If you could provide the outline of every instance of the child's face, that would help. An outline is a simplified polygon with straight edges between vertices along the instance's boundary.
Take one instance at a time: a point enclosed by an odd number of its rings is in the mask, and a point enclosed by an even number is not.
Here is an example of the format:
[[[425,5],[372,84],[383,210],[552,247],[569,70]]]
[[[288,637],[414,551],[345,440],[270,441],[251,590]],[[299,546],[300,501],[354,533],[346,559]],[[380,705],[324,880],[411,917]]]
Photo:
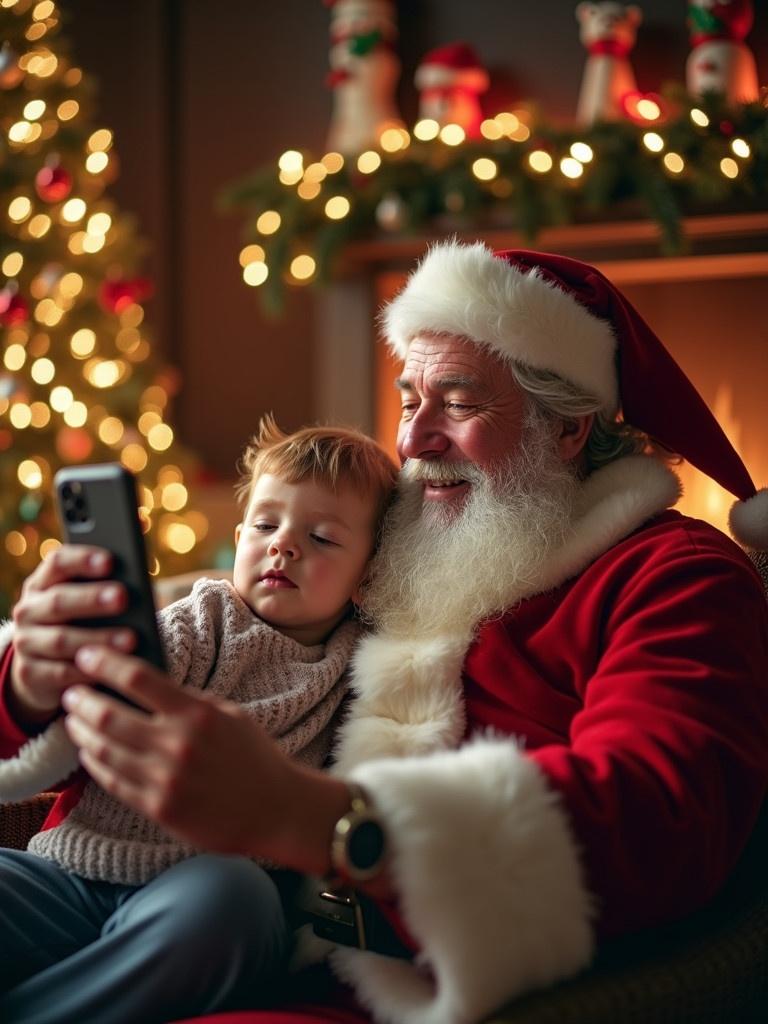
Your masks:
[[[306,645],[321,643],[342,618],[364,575],[373,545],[373,498],[360,496],[347,487],[336,493],[310,480],[292,484],[272,474],[262,474],[255,482],[243,522],[236,529],[237,546],[234,565],[234,586],[241,597],[257,615],[284,634]]]

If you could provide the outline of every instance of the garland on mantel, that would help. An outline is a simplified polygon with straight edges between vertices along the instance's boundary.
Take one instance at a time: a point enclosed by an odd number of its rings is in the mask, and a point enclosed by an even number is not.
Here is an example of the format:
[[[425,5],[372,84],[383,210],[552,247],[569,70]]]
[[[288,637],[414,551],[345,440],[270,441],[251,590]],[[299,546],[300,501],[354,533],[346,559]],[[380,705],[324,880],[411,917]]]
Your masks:
[[[549,126],[530,108],[501,113],[483,122],[481,141],[466,140],[460,127],[422,120],[409,131],[393,126],[382,133],[378,147],[350,157],[330,152],[317,159],[295,149],[225,191],[221,206],[245,216],[244,245],[239,257],[246,283],[259,288],[265,309],[277,314],[283,306],[285,285],[325,284],[336,273],[344,246],[355,240],[409,236],[427,231],[431,235],[505,229],[517,232],[531,245],[543,227],[629,217],[648,218],[659,225],[661,254],[685,252],[683,215],[766,208],[768,197],[768,93],[755,103],[729,107],[717,96],[694,100],[680,90],[668,89],[662,98],[637,102],[633,119],[566,129]]]

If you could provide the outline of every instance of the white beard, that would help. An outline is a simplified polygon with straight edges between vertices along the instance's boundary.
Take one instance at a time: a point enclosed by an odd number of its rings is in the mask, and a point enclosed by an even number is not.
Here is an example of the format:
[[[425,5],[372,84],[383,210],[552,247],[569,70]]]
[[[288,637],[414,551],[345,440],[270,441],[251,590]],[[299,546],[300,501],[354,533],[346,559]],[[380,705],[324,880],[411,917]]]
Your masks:
[[[377,631],[402,636],[429,636],[463,634],[484,620],[509,608],[508,595],[527,583],[534,590],[538,572],[545,559],[566,540],[570,532],[578,480],[575,467],[559,458],[551,422],[532,407],[527,414],[518,451],[490,477],[472,465],[409,459],[401,472],[397,501],[386,520],[382,538],[361,603],[363,613]],[[470,482],[469,497],[461,507],[423,502],[421,480],[450,480],[459,477]]]

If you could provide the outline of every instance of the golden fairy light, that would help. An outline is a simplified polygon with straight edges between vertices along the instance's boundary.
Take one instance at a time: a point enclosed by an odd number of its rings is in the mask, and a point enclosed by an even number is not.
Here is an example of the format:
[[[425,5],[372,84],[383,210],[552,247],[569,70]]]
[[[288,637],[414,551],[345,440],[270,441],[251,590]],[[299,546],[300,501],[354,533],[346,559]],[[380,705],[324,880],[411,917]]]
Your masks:
[[[671,151],[665,154],[663,160],[664,165],[671,173],[676,174],[682,173],[685,167],[685,163],[681,155],[675,152]]]
[[[5,256],[0,267],[3,274],[7,277],[15,277],[22,269],[24,261],[23,255],[17,251],[13,251]]]
[[[46,558],[54,551],[61,546],[61,542],[56,538],[46,538],[40,545],[39,551],[42,559]]]
[[[17,402],[12,405],[9,413],[9,417],[12,427],[19,429],[25,429],[31,425],[32,421],[32,412],[31,407],[22,402]]]
[[[550,154],[544,150],[532,150],[528,157],[528,163],[531,169],[539,173],[546,173],[552,169],[553,165],[553,160]]]
[[[43,238],[50,228],[52,223],[51,218],[46,214],[40,213],[31,217],[27,225],[27,230],[30,236],[34,238]]]
[[[299,151],[293,150],[288,150],[281,155],[278,160],[278,166],[280,170],[286,173],[291,174],[295,173],[299,170],[303,175],[303,156]]]
[[[87,208],[85,201],[78,197],[74,197],[66,201],[61,209],[60,216],[62,221],[72,224],[76,223],[82,219],[86,212]]]
[[[79,359],[87,358],[94,350],[96,343],[96,336],[93,330],[89,328],[80,328],[72,334],[70,341],[70,348],[73,355]]]
[[[293,278],[302,282],[307,280],[312,277],[316,269],[316,264],[314,259],[308,254],[299,254],[291,260],[290,268],[290,272]]]
[[[437,138],[440,128],[440,124],[435,120],[430,118],[426,118],[418,121],[414,126],[413,133],[416,138],[421,141],[430,141]]]
[[[655,132],[645,132],[642,137],[642,141],[645,147],[650,151],[656,153],[660,152],[664,149],[665,143],[661,135]]]
[[[61,413],[65,412],[74,401],[74,396],[72,390],[68,387],[64,385],[58,385],[51,390],[49,397],[49,402],[52,409],[57,412]]]
[[[369,174],[374,172],[381,166],[381,158],[380,154],[372,150],[367,150],[360,154],[357,160],[357,169],[364,174]]]
[[[265,257],[265,251],[262,246],[255,244],[251,244],[244,247],[239,254],[239,260],[240,264],[244,269],[249,263],[264,261]]]
[[[720,162],[720,169],[722,174],[729,179],[735,179],[739,173],[739,167],[736,161],[729,157],[725,157]]]
[[[329,172],[326,166],[321,162],[313,162],[304,170],[303,177],[304,181],[308,183],[320,183],[326,178]]]
[[[122,439],[124,432],[124,426],[121,420],[114,416],[108,416],[99,423],[97,430],[98,436],[103,443],[112,446],[117,445]]]
[[[738,137],[732,139],[730,144],[732,152],[737,156],[746,159],[751,155],[751,149],[748,142],[745,139]]]
[[[324,155],[320,161],[330,174],[338,173],[343,167],[345,162],[343,155],[337,152],[329,152]]]
[[[341,195],[331,196],[327,201],[324,208],[325,214],[329,219],[336,220],[343,219],[350,212],[351,206],[348,198]]]
[[[504,133],[501,127],[495,118],[493,119],[486,119],[481,122],[480,129],[481,135],[486,139],[490,141],[495,141],[502,138]]]
[[[38,488],[42,485],[43,479],[43,475],[41,466],[35,459],[25,459],[19,465],[17,471],[17,476],[20,483],[28,489],[33,490]]]
[[[46,109],[46,104],[44,100],[40,99],[36,99],[28,102],[23,109],[23,114],[24,118],[30,121],[37,120],[42,117]]]
[[[161,504],[167,510],[173,512],[178,512],[186,505],[188,498],[188,493],[187,489],[182,483],[176,482],[171,482],[164,487],[162,491]]]
[[[496,177],[498,170],[498,166],[495,161],[489,158],[479,158],[472,163],[472,172],[480,181],[489,181]]]
[[[440,140],[445,144],[449,146],[457,146],[464,142],[466,135],[465,131],[459,124],[449,123],[444,126],[440,129],[439,136]]]
[[[14,557],[19,557],[25,553],[27,548],[27,542],[23,535],[19,531],[13,530],[7,534],[5,541],[6,550]]]
[[[133,442],[126,445],[120,453],[120,461],[126,468],[136,473],[140,472],[146,467],[148,460],[148,454],[143,446],[137,443]]]
[[[76,117],[79,111],[79,103],[73,99],[69,99],[62,102],[58,107],[56,112],[58,117],[61,121],[66,121],[71,120]]]
[[[571,156],[583,164],[593,161],[594,156],[594,152],[589,144],[579,141],[575,141],[570,147],[570,151]]]
[[[34,382],[43,385],[48,384],[55,377],[55,367],[53,362],[47,357],[42,357],[34,361],[31,367],[30,374]]]
[[[48,425],[50,421],[51,415],[50,407],[46,403],[39,401],[35,401],[30,405],[31,419],[31,423],[32,427],[40,429]]]
[[[269,271],[267,264],[262,261],[254,260],[243,269],[243,279],[248,286],[256,287],[264,283],[268,277]]]
[[[281,224],[281,216],[277,211],[271,210],[266,210],[260,214],[256,222],[256,228],[262,235],[269,235],[275,233],[279,228]]]
[[[705,112],[697,108],[692,108],[690,112],[690,118],[698,127],[706,127],[710,124],[709,118]]]
[[[113,141],[113,133],[108,129],[99,129],[92,133],[87,141],[86,146],[89,152],[107,151],[111,148]]]
[[[18,196],[12,200],[8,207],[8,217],[14,223],[21,223],[28,218],[31,212],[32,208],[31,200],[26,196]]]
[[[4,355],[4,364],[6,368],[12,372],[16,372],[24,366],[27,356],[27,351],[23,345],[16,343],[8,346]]]
[[[85,167],[88,173],[95,175],[102,173],[109,164],[109,157],[107,153],[103,151],[99,151],[94,153],[89,154],[85,162]]]

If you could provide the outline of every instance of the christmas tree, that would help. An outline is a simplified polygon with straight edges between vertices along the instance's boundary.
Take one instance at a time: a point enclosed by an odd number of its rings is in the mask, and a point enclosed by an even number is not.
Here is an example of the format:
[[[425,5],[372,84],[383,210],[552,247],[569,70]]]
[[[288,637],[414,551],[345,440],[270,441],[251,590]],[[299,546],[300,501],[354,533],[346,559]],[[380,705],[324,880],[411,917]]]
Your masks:
[[[157,361],[144,320],[150,282],[138,274],[141,250],[131,219],[117,209],[105,190],[117,172],[112,132],[93,121],[93,85],[70,58],[60,31],[61,14],[52,0],[0,0],[0,18],[0,346],[0,614],[6,614],[27,574],[58,544],[59,530],[52,503],[52,476],[61,465],[118,461],[138,475],[140,515],[148,543],[152,572],[166,574],[190,568],[198,544],[208,530],[205,516],[189,508],[185,471],[189,472],[189,457],[179,450],[167,418],[169,402],[178,386],[177,374]]]

